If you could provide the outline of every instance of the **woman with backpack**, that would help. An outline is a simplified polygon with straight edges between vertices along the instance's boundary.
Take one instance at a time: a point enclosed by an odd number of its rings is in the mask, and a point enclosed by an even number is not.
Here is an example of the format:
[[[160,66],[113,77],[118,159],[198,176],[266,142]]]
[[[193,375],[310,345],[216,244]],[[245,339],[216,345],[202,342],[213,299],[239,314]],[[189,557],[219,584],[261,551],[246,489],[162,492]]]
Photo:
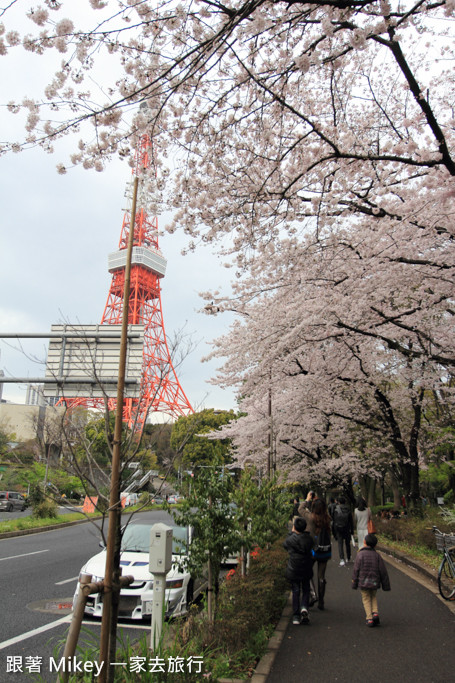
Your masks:
[[[315,536],[315,546],[313,550],[313,556],[318,566],[317,576],[318,586],[318,609],[324,610],[324,599],[326,587],[326,580],[325,578],[327,563],[331,556],[331,519],[328,513],[327,506],[323,500],[318,498],[313,501],[311,510],[312,524]]]
[[[353,519],[350,507],[346,504],[346,500],[344,497],[340,497],[337,506],[335,507],[333,519],[333,533],[338,542],[338,546],[340,561],[340,566],[345,566],[344,549],[346,549],[346,561],[349,562],[351,558],[351,552],[350,543],[354,530]]]

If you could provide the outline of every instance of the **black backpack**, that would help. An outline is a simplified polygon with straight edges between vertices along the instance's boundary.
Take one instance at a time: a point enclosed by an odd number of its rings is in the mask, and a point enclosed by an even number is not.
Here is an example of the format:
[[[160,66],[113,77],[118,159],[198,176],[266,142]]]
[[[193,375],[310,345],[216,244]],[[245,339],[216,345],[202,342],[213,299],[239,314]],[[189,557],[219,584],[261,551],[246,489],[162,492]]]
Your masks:
[[[343,530],[347,529],[349,525],[349,519],[350,511],[347,506],[342,506],[338,505],[335,509],[335,513],[334,524],[336,529]]]

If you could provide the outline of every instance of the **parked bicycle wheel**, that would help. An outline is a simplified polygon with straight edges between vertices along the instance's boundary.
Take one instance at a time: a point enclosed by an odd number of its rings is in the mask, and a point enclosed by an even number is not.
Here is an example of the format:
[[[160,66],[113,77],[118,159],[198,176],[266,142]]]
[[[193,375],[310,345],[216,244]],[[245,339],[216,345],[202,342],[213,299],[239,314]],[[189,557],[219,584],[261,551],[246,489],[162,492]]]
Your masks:
[[[455,549],[450,549],[447,553],[450,557],[445,557],[441,564],[438,575],[438,585],[441,596],[446,600],[450,600],[455,599]]]

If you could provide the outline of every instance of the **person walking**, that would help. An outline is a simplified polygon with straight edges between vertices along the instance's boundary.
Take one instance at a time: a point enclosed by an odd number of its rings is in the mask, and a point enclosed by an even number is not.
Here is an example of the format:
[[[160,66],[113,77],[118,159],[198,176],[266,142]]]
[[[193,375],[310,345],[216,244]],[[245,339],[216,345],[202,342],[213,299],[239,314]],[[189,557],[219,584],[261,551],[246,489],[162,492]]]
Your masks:
[[[291,582],[293,615],[293,624],[297,625],[301,623],[305,624],[309,624],[309,615],[310,581],[313,575],[313,562],[312,551],[314,542],[312,537],[306,529],[307,525],[305,520],[301,517],[295,517],[293,521],[293,525],[291,533],[287,536],[284,542],[284,548],[289,552],[288,563],[285,572],[285,577]]]
[[[298,511],[300,503],[299,498],[299,497],[295,496],[291,502],[292,508],[290,517],[291,521],[295,516],[298,516]]]
[[[321,499],[317,499],[313,501],[312,510],[312,519],[315,536],[315,546],[313,550],[313,557],[317,563],[318,609],[324,610],[324,599],[326,588],[326,579],[325,579],[327,563],[330,558],[332,553],[331,546],[331,519],[328,512],[326,503]]]
[[[307,495],[306,500],[301,503],[298,510],[299,516],[305,519],[307,525],[306,529],[314,541],[316,535],[312,512],[312,506],[317,499],[314,492],[310,491]],[[316,589],[313,578],[310,582],[310,595],[309,606],[312,607],[316,602],[318,598]]]
[[[384,562],[381,556],[375,550],[377,539],[374,534],[366,534],[363,547],[359,550],[354,564],[352,576],[352,589],[360,588],[361,592],[362,601],[366,615],[366,626],[371,627],[378,626],[380,623],[377,598],[377,591],[381,586],[384,591],[391,591],[389,576]]]
[[[340,497],[339,502],[334,511],[333,526],[333,533],[338,543],[338,547],[340,562],[340,567],[345,565],[344,549],[346,549],[346,561],[350,563],[351,555],[351,550],[350,541],[354,530],[353,521],[351,510],[344,497]]]
[[[357,537],[358,545],[359,550],[363,548],[364,542],[363,544],[364,539],[368,532],[368,521],[372,519],[371,511],[366,502],[364,498],[360,496],[357,501],[357,506],[354,511],[354,515],[357,533]]]
[[[333,521],[334,511],[335,509],[337,504],[334,497],[331,497],[328,506],[328,513],[332,519]]]

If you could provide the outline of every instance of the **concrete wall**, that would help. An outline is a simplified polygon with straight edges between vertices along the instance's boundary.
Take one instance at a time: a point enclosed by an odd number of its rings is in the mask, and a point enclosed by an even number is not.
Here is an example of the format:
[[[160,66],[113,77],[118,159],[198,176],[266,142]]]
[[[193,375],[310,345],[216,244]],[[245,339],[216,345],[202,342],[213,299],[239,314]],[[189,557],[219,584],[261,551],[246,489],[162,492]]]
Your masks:
[[[6,432],[15,434],[15,441],[20,442],[27,441],[36,438],[39,425],[42,427],[45,412],[45,408],[35,405],[22,405],[18,404],[0,403],[0,427]]]

